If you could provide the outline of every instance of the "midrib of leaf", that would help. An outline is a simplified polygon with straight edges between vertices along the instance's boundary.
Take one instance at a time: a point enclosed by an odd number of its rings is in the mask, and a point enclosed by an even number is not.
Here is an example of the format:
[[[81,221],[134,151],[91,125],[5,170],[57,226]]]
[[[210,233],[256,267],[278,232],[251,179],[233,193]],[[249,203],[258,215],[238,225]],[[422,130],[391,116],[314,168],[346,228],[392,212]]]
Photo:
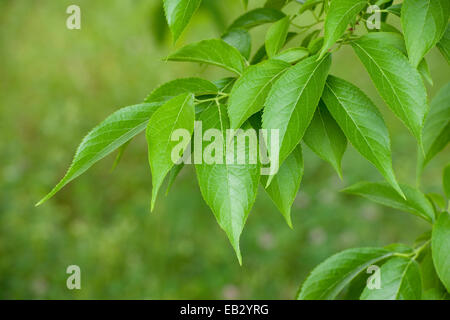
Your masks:
[[[411,123],[411,119],[407,113],[405,113],[403,105],[400,100],[396,92],[397,91],[392,88],[395,88],[392,84],[390,80],[386,75],[384,71],[378,64],[365,49],[361,47],[358,43],[354,42],[354,44],[358,46],[366,55],[376,66],[388,83],[397,101],[401,107],[401,113],[402,111],[404,117],[407,118],[408,122],[408,130]],[[418,141],[423,151],[422,139],[422,136],[419,132]],[[417,133],[413,132],[414,136],[417,135],[415,134]]]
[[[395,253],[389,252],[382,256],[373,259],[368,261],[355,270],[350,271],[345,274],[342,281],[337,281],[333,284],[340,283],[339,285],[335,286],[330,286],[331,290],[329,289],[324,292],[326,293],[331,292],[330,297],[334,299],[343,289],[347,284],[365,269],[369,266],[375,263],[393,255]],[[325,294],[325,296],[330,296],[326,294]]]

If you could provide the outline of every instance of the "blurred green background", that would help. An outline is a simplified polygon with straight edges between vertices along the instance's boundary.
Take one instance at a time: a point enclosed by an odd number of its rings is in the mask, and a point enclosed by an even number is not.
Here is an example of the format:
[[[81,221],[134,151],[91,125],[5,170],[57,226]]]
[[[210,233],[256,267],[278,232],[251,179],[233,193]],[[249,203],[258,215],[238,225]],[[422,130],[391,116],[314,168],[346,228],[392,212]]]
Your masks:
[[[34,204],[62,177],[80,140],[95,125],[119,107],[139,103],[155,86],[177,77],[200,76],[213,80],[228,74],[216,68],[192,64],[163,62],[163,58],[176,47],[206,38],[218,37],[225,26],[243,11],[240,0],[221,1],[207,0],[179,42],[174,47],[159,14],[160,0],[65,1],[0,0],[0,7],[0,291],[0,299],[94,299],[217,299],[291,299],[309,271],[317,264],[333,253],[349,247],[386,245],[393,242],[412,243],[420,233],[427,230],[427,225],[416,217],[370,203],[363,199],[338,193],[340,189],[360,180],[383,180],[374,168],[350,147],[345,154],[343,163],[344,181],[340,182],[332,168],[305,148],[305,175],[292,211],[294,230],[290,230],[262,188],[242,236],[243,267],[239,265],[232,249],[200,195],[193,168],[185,168],[168,197],[161,196],[153,213],[149,212],[151,183],[145,139],[142,134],[132,142],[117,169],[110,173],[114,155],[105,159],[42,206],[35,209]],[[391,133],[394,165],[400,181],[414,184],[416,149],[413,138],[381,101],[365,71],[351,49],[345,47],[334,56],[332,72],[362,87],[382,110]],[[449,66],[434,48],[426,57],[435,83],[427,88],[431,98],[449,78]],[[450,155],[448,147],[426,168],[423,186],[426,191],[440,192],[440,170]],[[74,3],[81,7],[82,30],[66,29],[66,7]],[[66,287],[66,267],[73,264],[80,266],[82,289],[70,291]],[[267,27],[263,26],[252,32],[255,51],[263,41],[263,34]],[[263,2],[250,0],[251,8]],[[398,17],[388,20],[398,26]]]

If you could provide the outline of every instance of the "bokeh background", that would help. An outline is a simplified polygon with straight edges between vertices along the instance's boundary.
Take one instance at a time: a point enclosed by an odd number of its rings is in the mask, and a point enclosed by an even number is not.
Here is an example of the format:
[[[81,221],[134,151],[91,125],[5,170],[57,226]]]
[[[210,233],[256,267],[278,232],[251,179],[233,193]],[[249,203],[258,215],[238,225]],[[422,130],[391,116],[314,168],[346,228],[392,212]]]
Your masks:
[[[370,203],[366,200],[340,193],[339,189],[361,180],[382,180],[381,175],[350,146],[343,159],[344,182],[339,180],[331,167],[304,147],[305,175],[292,211],[294,230],[290,230],[262,188],[242,236],[243,267],[239,266],[232,249],[200,195],[193,168],[188,166],[181,174],[168,197],[161,196],[153,213],[149,212],[151,181],[145,140],[142,134],[132,142],[118,167],[111,173],[114,155],[103,160],[41,207],[35,208],[34,204],[62,177],[80,140],[95,125],[119,107],[139,103],[155,86],[177,77],[199,76],[214,80],[228,74],[218,68],[182,63],[167,63],[163,59],[168,53],[186,43],[219,36],[224,27],[243,11],[240,0],[207,0],[179,42],[173,45],[160,12],[160,0],[64,0],[54,1],[0,0],[0,299],[198,299],[291,299],[310,270],[317,264],[337,251],[356,246],[382,246],[394,242],[412,243],[419,234],[427,230],[427,225],[416,217]],[[334,56],[332,72],[362,87],[381,109],[391,132],[394,166],[400,181],[414,185],[416,149],[414,139],[381,101],[365,71],[351,49],[345,47]],[[431,99],[448,79],[450,67],[434,48],[426,57],[435,83],[427,88]],[[448,148],[429,164],[424,174],[423,190],[441,192],[440,171],[450,154]],[[66,29],[66,8],[71,4],[80,5],[82,15],[82,30]],[[81,266],[82,289],[70,291],[66,287],[66,267],[73,264]],[[262,43],[265,25],[252,31],[255,51]],[[255,7],[263,1],[250,0],[250,8]],[[398,26],[399,18],[393,17],[388,21]],[[300,37],[291,44],[299,44]]]

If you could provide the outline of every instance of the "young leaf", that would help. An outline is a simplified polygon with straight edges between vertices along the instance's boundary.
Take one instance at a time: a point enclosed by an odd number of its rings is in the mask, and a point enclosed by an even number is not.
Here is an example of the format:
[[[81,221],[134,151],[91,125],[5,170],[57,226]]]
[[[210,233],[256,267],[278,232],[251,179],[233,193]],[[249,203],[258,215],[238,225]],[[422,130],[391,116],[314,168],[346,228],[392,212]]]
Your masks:
[[[164,8],[167,21],[173,35],[174,43],[179,37],[188,24],[196,10],[197,10],[201,3],[201,0],[164,0]]]
[[[239,28],[235,28],[230,30],[221,37],[227,43],[239,50],[243,57],[249,59],[251,51],[251,37],[248,31],[244,29]]]
[[[347,146],[347,140],[344,134],[336,122],[330,114],[323,102],[321,100],[310,125],[305,133],[303,140],[308,146],[312,150],[321,158],[326,161],[329,162],[336,171],[340,178],[342,179],[341,161]]]
[[[439,217],[437,221],[433,227],[432,236],[432,255],[434,264],[438,275],[440,279],[448,291],[450,292],[450,214],[447,212],[442,212]]]
[[[192,93],[196,95],[207,94],[217,94],[218,90],[217,86],[211,82],[207,80],[199,78],[181,78],[165,83],[151,92],[143,102],[151,103],[156,102],[160,103],[164,103],[173,98],[184,93]]]
[[[222,163],[215,163],[209,164],[204,161],[200,164],[195,165],[197,177],[202,195],[204,199],[213,212],[219,225],[226,233],[235,251],[240,264],[242,264],[242,259],[239,244],[239,239],[252,206],[256,198],[260,174],[259,165],[246,162],[246,164],[231,163],[227,163],[226,158],[226,143],[225,130],[230,128],[225,107],[221,104],[220,106],[208,108],[201,114],[200,119],[202,122],[202,130],[217,129],[222,133],[222,137],[212,142],[223,146]],[[247,156],[249,151],[249,146],[246,144],[245,148],[238,148],[237,153],[242,152]],[[202,150],[202,154],[205,154],[205,149],[210,145],[203,143]]]
[[[166,175],[181,157],[179,154],[177,159],[172,159],[172,150],[180,142],[176,141],[172,141],[172,135],[176,129],[183,129],[190,133],[189,138],[193,131],[195,118],[194,95],[189,93],[186,93],[171,99],[162,106],[153,114],[148,123],[146,135],[148,144],[148,151],[149,163],[151,168],[152,178],[152,191],[151,210],[153,211],[157,195]]]
[[[230,95],[229,102],[228,113],[230,121],[230,125],[232,129],[237,129],[253,114],[260,110],[264,105],[265,100],[273,82],[291,65],[282,61],[274,60],[267,60],[257,65],[251,66],[245,70],[243,74],[234,85]]]
[[[291,207],[295,199],[298,192],[304,171],[301,145],[299,144],[280,167],[278,172],[274,177],[270,185],[266,189],[266,191],[285,219],[290,228],[292,228],[291,213]],[[261,181],[264,186],[267,184],[267,176],[261,176]]]
[[[120,147],[145,129],[148,121],[153,114],[162,104],[156,103],[145,103],[137,105],[122,108],[111,115],[91,131],[87,135],[82,141],[77,150],[71,165],[66,174],[58,184],[40,201],[36,204],[37,206],[49,199],[67,184],[89,169],[92,165]]]
[[[329,55],[322,59],[317,60],[317,56],[310,57],[289,68],[273,85],[265,104],[262,129],[278,129],[280,141],[279,160],[280,165],[295,148],[302,138],[312,119],[320,98],[331,63],[331,58]],[[272,150],[269,146],[268,150]]]
[[[332,0],[330,6],[329,11],[325,19],[324,43],[322,49],[320,53],[320,57],[324,56],[328,50],[345,32],[349,24],[355,21],[355,19],[358,14],[367,4],[367,0]]]
[[[383,264],[380,269],[381,281],[381,288],[377,289],[370,289],[366,286],[361,295],[361,300],[420,300],[422,291],[421,276],[419,267],[416,261],[408,258],[400,257],[393,257]]]
[[[403,196],[402,191],[398,184],[393,171],[392,165],[389,134],[381,114],[371,100],[358,88],[352,84],[342,79],[333,76],[329,76],[326,83],[322,98],[331,114],[356,150],[374,165],[399,194]]]
[[[450,25],[448,24],[444,33],[444,34],[441,39],[438,43],[437,46],[439,50],[449,64],[450,64]]]
[[[426,117],[423,132],[423,138],[425,154],[423,165],[425,166],[433,157],[445,148],[450,141],[450,81],[441,89],[432,101],[430,111]]]
[[[309,53],[308,49],[301,47],[296,47],[294,48],[290,48],[279,53],[274,56],[273,55],[273,59],[284,61],[290,64],[296,63],[309,55]]]
[[[448,200],[449,199],[450,201],[450,164],[449,164],[444,168],[443,175],[443,186],[444,192]]]
[[[284,45],[287,37],[288,31],[290,24],[290,20],[288,16],[286,16],[276,22],[271,26],[267,32],[265,42],[266,52],[269,58],[273,57]]]
[[[424,194],[418,190],[403,184],[402,183],[401,187],[407,199],[400,197],[394,189],[386,183],[382,182],[373,183],[371,182],[361,182],[342,190],[345,192],[365,197],[370,200],[392,208],[411,213],[420,217],[429,222],[433,222],[435,217],[433,206]]]
[[[396,115],[410,130],[421,146],[422,142],[421,132],[425,115],[428,109],[427,100],[427,94],[422,80],[417,70],[411,66],[407,59],[402,53],[391,46],[387,45],[380,41],[366,37],[359,38],[359,40],[352,42],[352,46],[367,70],[379,93],[386,103]]]
[[[425,55],[441,38],[446,28],[450,11],[450,2],[447,0],[408,0],[403,3],[401,11],[401,16],[402,28],[405,35],[405,39],[409,60],[414,67],[417,67],[419,63]]]
[[[345,250],[330,257],[320,264],[313,270],[304,283],[298,295],[297,299],[302,300],[330,300],[336,298],[339,293],[354,279],[363,272],[371,265],[379,263],[387,258],[392,256],[394,253],[388,250],[381,248],[369,248],[355,248]]]
[[[204,63],[215,65],[227,69],[240,75],[243,72],[245,65],[244,59],[238,50],[221,39],[212,39],[208,40],[205,40],[185,46],[167,57],[167,60],[174,61],[186,61]]]
[[[269,8],[259,8],[247,12],[238,18],[232,23],[228,29],[239,28],[250,29],[260,25],[277,21],[285,17],[284,13],[278,10]]]

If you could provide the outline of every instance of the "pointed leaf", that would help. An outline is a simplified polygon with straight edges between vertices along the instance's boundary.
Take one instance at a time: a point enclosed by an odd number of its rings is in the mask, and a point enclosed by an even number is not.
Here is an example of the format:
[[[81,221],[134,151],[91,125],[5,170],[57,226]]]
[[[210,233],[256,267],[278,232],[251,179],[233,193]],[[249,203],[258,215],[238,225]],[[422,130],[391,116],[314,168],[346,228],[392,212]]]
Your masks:
[[[304,283],[298,296],[297,299],[302,300],[328,300],[335,299],[340,292],[354,279],[372,265],[380,262],[393,255],[394,253],[386,249],[380,248],[369,248],[356,248],[345,250],[332,256],[324,261],[313,270]]]
[[[433,206],[424,194],[418,190],[409,186],[402,184],[401,187],[407,199],[400,197],[394,189],[386,183],[382,182],[372,183],[374,182],[361,182],[342,190],[345,192],[365,197],[370,200],[392,208],[411,213],[420,217],[430,222],[433,222],[435,217]]]
[[[184,93],[192,93],[196,95],[207,94],[215,94],[218,92],[218,88],[211,82],[207,80],[199,78],[191,77],[193,78],[183,78],[174,80],[163,84],[159,87],[154,90],[149,94],[145,100],[145,102],[151,103],[152,102],[164,103],[173,98]]]
[[[245,70],[243,74],[234,85],[230,95],[229,102],[228,113],[230,120],[230,126],[234,129],[238,128],[253,114],[263,108],[265,100],[271,88],[272,84],[291,64],[276,60],[267,60],[257,65],[251,66]]]
[[[283,163],[274,177],[271,183],[266,189],[266,191],[285,219],[288,225],[292,228],[291,213],[291,207],[295,199],[298,192],[304,171],[301,145],[299,144]],[[267,176],[261,176],[261,181],[264,186],[267,184]]]
[[[244,29],[239,28],[235,28],[230,30],[221,37],[227,43],[239,50],[243,57],[249,59],[251,51],[251,37],[248,31]]]
[[[441,89],[432,101],[430,111],[426,117],[423,132],[423,138],[425,154],[424,165],[430,161],[433,157],[445,148],[450,141],[450,82],[443,87]]]
[[[238,50],[221,39],[212,39],[210,40],[205,40],[185,46],[174,53],[168,56],[167,60],[174,61],[183,61],[205,63],[219,66],[241,75],[245,66],[244,59]]]
[[[411,66],[407,59],[402,53],[391,46],[370,38],[363,37],[356,41],[352,42],[352,46],[367,70],[379,93],[386,103],[396,115],[410,130],[421,146],[422,143],[421,132],[425,115],[428,109],[427,100],[427,94],[422,80],[417,70]]]
[[[388,131],[381,114],[371,100],[358,88],[352,84],[342,79],[333,76],[329,76],[323,94],[322,98],[331,114],[356,150],[375,166],[400,195],[403,195],[393,172],[390,145],[390,140]]]
[[[230,25],[229,29],[238,28],[250,29],[260,25],[277,21],[285,17],[284,13],[278,10],[269,8],[259,8],[247,12],[238,18]]]
[[[419,267],[416,261],[408,258],[399,257],[395,257],[390,259],[380,267],[381,283],[381,289],[370,289],[366,286],[361,295],[361,300],[420,300],[422,291],[421,278]]]
[[[329,11],[325,19],[325,23],[324,42],[320,55],[321,57],[324,56],[327,51],[345,32],[349,24],[354,22],[356,17],[361,10],[367,5],[367,0],[332,0],[330,6]]]
[[[227,163],[226,158],[226,138],[225,133],[229,126],[225,107],[221,105],[220,106],[208,108],[201,114],[200,121],[202,121],[202,130],[205,132],[210,129],[218,129],[222,134],[220,141],[212,141],[222,146],[223,154],[222,152],[221,163],[216,162],[211,164],[205,162],[195,165],[196,169],[197,177],[202,195],[204,199],[213,212],[219,225],[226,233],[241,265],[242,259],[239,244],[239,239],[250,211],[255,201],[257,192],[260,175],[259,164],[247,164]],[[248,156],[249,147],[246,143],[245,148],[238,148],[236,155],[241,151]],[[205,149],[210,145],[204,142],[202,148],[202,154],[206,154]]]
[[[174,43],[179,37],[188,24],[196,10],[197,10],[201,3],[201,0],[164,0],[164,8],[166,16],[167,21],[173,35]]]
[[[181,154],[177,159],[172,159],[172,149],[181,142],[176,141],[172,141],[172,135],[176,129],[183,129],[190,133],[189,138],[193,131],[195,118],[194,95],[189,93],[186,93],[173,98],[167,102],[156,111],[150,119],[147,128],[148,155],[152,176],[152,193],[151,210],[153,210],[158,192],[167,174],[178,160],[181,158]]]
[[[295,148],[302,138],[312,119],[320,98],[331,63],[331,57],[327,56],[321,60],[317,60],[317,55],[306,59],[291,67],[274,83],[266,101],[263,117],[262,129],[278,129],[280,141],[279,162],[280,165]],[[267,150],[271,150],[270,145]]]
[[[319,157],[328,162],[329,162],[336,171],[340,178],[342,179],[341,161],[347,146],[347,139],[337,123],[330,114],[323,102],[321,101],[315,113],[312,121],[305,134],[303,139],[310,149],[314,151]]]
[[[68,183],[76,178],[89,169],[92,165],[120,147],[146,128],[148,121],[153,114],[161,105],[157,103],[146,103],[123,108],[112,114],[96,127],[83,139],[76,152],[73,161],[66,174],[50,193],[43,198],[37,205],[41,204],[50,198]]]
[[[288,31],[290,24],[290,20],[288,16],[286,16],[276,22],[271,26],[267,32],[265,42],[266,52],[269,58],[273,57],[284,45],[287,37]]]
[[[450,10],[450,2],[447,0],[408,0],[403,3],[401,11],[401,17],[402,27],[405,37],[406,47],[408,52],[409,60],[414,67],[417,67],[419,63],[428,51],[438,43],[444,33],[448,22]]]
[[[439,217],[437,221],[433,227],[432,236],[432,255],[434,264],[438,275],[440,279],[448,291],[450,292],[450,214],[447,212],[442,212]]]

